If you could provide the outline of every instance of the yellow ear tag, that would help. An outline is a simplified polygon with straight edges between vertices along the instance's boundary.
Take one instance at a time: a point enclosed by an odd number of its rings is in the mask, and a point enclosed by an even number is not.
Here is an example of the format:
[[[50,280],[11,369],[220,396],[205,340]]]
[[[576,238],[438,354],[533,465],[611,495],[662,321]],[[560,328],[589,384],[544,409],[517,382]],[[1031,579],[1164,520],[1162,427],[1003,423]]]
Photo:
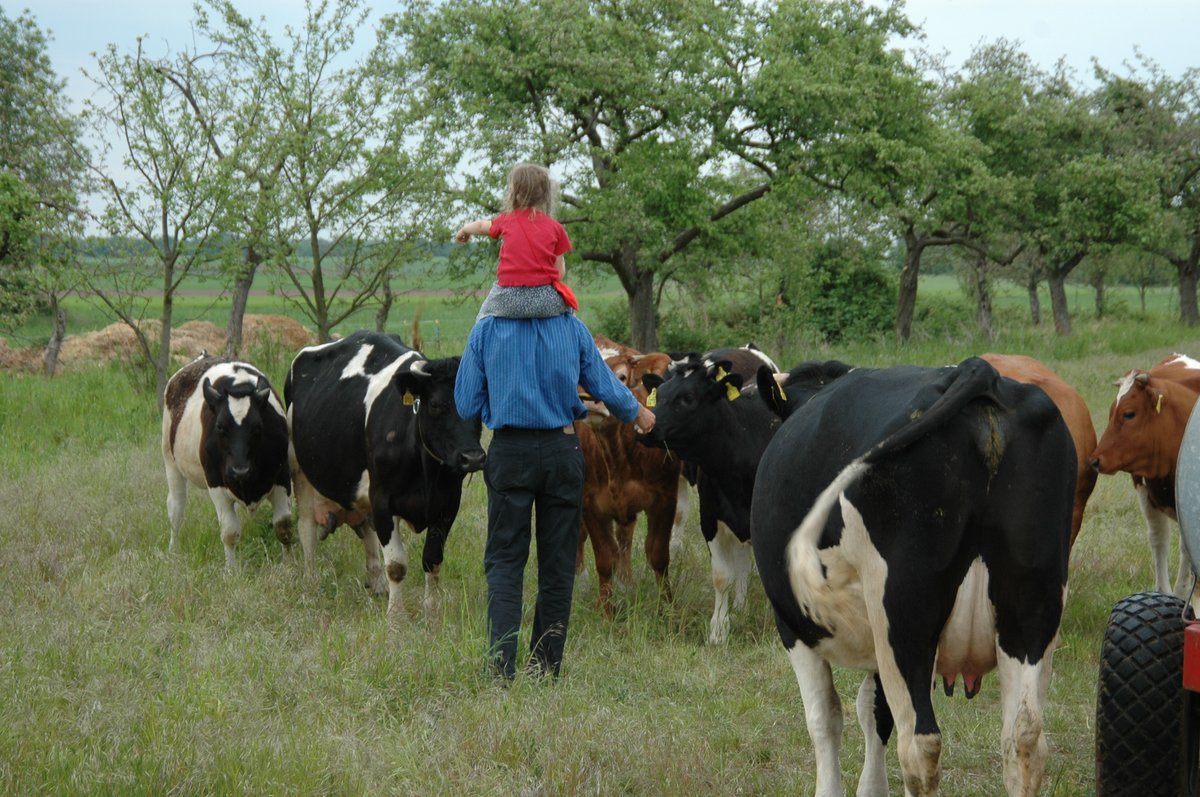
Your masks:
[[[715,381],[719,382],[727,376],[727,374],[722,367],[718,367],[715,376]]]
[[[1161,413],[1161,407],[1164,395],[1160,393],[1157,399],[1156,406],[1156,413],[1159,414]]]
[[[656,394],[657,388],[653,388],[649,393],[646,400],[645,405],[648,408],[654,408],[656,405]]]
[[[406,406],[412,406],[414,403],[414,397],[410,390],[406,389],[403,395],[403,404]]]
[[[726,383],[727,396],[729,401],[734,401],[740,397],[740,392],[732,383]]]

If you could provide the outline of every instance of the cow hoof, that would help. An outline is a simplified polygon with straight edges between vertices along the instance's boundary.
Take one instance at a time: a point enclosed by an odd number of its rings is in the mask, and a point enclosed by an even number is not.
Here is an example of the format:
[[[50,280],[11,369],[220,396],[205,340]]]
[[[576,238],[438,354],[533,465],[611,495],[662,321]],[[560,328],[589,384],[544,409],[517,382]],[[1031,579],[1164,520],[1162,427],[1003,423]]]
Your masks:
[[[288,547],[292,545],[294,539],[293,532],[293,526],[291,518],[274,523],[274,530],[276,538],[283,546]]]

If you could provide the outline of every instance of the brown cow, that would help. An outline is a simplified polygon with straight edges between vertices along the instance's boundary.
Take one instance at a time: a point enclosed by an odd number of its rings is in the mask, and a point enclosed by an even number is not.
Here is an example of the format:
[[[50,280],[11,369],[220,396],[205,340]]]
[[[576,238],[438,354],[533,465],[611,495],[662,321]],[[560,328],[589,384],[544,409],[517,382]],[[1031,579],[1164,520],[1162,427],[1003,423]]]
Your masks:
[[[1170,543],[1168,519],[1175,520],[1175,471],[1178,454],[1187,421],[1200,393],[1200,362],[1181,354],[1172,354],[1147,371],[1132,370],[1118,382],[1118,394],[1110,409],[1108,425],[1090,459],[1091,468],[1108,475],[1120,471],[1130,472],[1147,525],[1147,531],[1154,561],[1156,590],[1171,592],[1168,569]],[[1181,555],[1174,593],[1184,597],[1190,572],[1186,557]]]
[[[664,451],[637,445],[633,424],[621,423],[596,402],[587,401],[589,420],[575,423],[585,461],[585,488],[577,568],[582,570],[584,542],[590,538],[599,582],[597,605],[611,617],[612,576],[614,569],[625,583],[632,582],[631,548],[639,513],[647,514],[646,556],[664,598],[671,599],[668,575],[671,545],[685,519],[687,494],[681,487],[681,461]],[[671,359],[660,353],[643,355],[597,335],[597,344],[613,372],[644,402],[647,393],[640,383],[643,373],[664,373]]]
[[[1082,396],[1073,388],[1042,363],[1028,356],[987,353],[980,357],[990,363],[1001,375],[1023,383],[1038,386],[1048,395],[1058,408],[1070,432],[1075,445],[1078,467],[1072,519],[1071,544],[1075,541],[1080,529],[1086,503],[1095,486],[1097,473],[1089,464],[1091,452],[1095,449],[1097,438],[1088,408]]]

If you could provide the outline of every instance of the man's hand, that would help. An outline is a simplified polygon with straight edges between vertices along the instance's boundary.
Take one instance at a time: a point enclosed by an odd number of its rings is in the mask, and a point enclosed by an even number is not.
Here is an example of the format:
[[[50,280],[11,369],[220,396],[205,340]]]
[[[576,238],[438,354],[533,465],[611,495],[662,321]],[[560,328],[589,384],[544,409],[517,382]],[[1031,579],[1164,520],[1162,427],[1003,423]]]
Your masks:
[[[654,428],[656,421],[656,417],[654,413],[644,406],[639,405],[637,417],[634,422],[635,431],[639,434],[645,434],[649,432]]]

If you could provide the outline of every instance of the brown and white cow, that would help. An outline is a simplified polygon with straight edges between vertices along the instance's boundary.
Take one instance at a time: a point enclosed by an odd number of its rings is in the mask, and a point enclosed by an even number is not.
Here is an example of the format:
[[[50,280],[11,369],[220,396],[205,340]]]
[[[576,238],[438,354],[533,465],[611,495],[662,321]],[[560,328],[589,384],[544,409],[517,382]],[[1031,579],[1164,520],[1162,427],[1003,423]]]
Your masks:
[[[288,463],[288,429],[283,407],[265,375],[252,365],[223,358],[201,356],[175,373],[166,386],[162,431],[162,451],[168,486],[168,512],[171,528],[169,551],[178,551],[178,533],[183,521],[189,484],[207,489],[217,514],[228,567],[233,567],[241,529],[236,503],[251,509],[268,496],[272,504],[275,535],[285,546],[292,540],[291,491]]]
[[[1200,362],[1177,352],[1165,358],[1148,371],[1132,370],[1119,380],[1117,396],[1110,409],[1108,425],[1089,459],[1092,468],[1100,473],[1111,474],[1121,471],[1130,473],[1147,526],[1147,532],[1154,561],[1156,590],[1170,593],[1168,562],[1170,547],[1169,520],[1177,520],[1175,510],[1175,474],[1177,457],[1187,421],[1200,393]],[[1186,556],[1181,556],[1173,593],[1185,596],[1190,570]]]
[[[1086,504],[1095,486],[1097,474],[1089,462],[1092,451],[1096,448],[1097,437],[1086,402],[1077,391],[1041,362],[1028,356],[985,353],[979,357],[991,364],[1002,376],[1039,387],[1047,394],[1059,409],[1074,441],[1078,463],[1076,489],[1073,507],[1071,540],[1072,546],[1079,532]]]
[[[587,420],[575,424],[585,463],[585,486],[577,570],[582,569],[585,541],[590,539],[599,583],[597,605],[611,617],[612,576],[615,571],[625,584],[632,583],[632,542],[639,514],[645,513],[647,521],[645,549],[648,564],[655,574],[662,596],[669,601],[671,594],[668,571],[673,541],[678,539],[687,514],[687,493],[681,476],[682,462],[667,451],[640,446],[632,424],[617,421],[601,404],[584,399],[590,413]],[[641,382],[644,373],[665,373],[671,358],[663,353],[642,354],[597,335],[596,343],[612,372],[644,403],[647,393]]]

